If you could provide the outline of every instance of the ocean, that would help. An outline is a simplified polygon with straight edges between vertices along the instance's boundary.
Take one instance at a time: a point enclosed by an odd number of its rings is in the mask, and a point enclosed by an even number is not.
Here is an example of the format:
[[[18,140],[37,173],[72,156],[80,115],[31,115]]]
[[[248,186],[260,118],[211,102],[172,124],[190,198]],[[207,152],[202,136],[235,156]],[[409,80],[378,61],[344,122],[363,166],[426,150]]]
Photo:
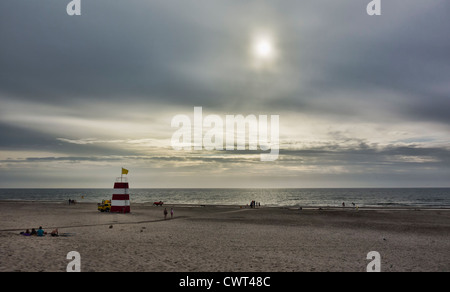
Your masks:
[[[162,201],[168,204],[220,205],[239,205],[244,206],[253,201],[260,202],[262,206],[276,207],[341,206],[344,201],[347,207],[354,203],[361,207],[422,207],[445,208],[450,207],[450,188],[373,188],[361,189],[351,188],[345,189],[338,189],[133,189],[129,190],[131,203],[152,203],[156,201]],[[93,202],[98,203],[105,199],[111,199],[114,189],[0,189],[0,200],[64,202],[70,199],[80,202]]]

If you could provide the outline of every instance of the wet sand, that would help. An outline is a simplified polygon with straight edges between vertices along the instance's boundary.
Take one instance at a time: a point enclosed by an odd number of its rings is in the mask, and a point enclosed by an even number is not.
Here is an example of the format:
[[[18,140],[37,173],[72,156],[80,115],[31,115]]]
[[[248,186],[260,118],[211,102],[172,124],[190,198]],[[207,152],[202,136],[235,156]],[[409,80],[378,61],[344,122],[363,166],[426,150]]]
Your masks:
[[[65,259],[69,252],[76,251],[81,254],[81,272],[101,271],[196,272],[261,272],[348,271],[365,272],[370,260],[365,259],[370,251],[377,251],[381,256],[381,272],[410,271],[450,271],[450,210],[380,209],[324,208],[320,210],[313,208],[306,209],[270,208],[247,209],[236,206],[165,206],[169,212],[168,219],[164,220],[163,207],[155,207],[148,204],[132,204],[132,214],[99,213],[96,204],[87,203],[71,205],[65,203],[20,202],[0,202],[0,271],[48,271],[65,272],[70,260]],[[18,234],[22,231],[41,226],[49,233],[57,227],[64,236],[27,237]],[[170,219],[170,207],[174,207],[174,218]]]

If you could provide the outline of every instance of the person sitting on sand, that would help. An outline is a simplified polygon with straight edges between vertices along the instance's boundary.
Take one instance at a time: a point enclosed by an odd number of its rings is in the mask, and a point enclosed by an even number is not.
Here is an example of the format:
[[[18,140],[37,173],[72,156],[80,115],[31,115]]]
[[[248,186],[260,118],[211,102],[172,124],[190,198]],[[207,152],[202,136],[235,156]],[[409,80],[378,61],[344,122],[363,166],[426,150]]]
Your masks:
[[[58,229],[56,229],[52,231],[51,234],[52,237],[56,237],[59,236]]]
[[[41,237],[45,235],[46,233],[42,228],[41,226],[40,226],[37,232],[37,236]]]
[[[32,228],[32,230],[30,234],[30,236],[36,236],[37,234],[36,230],[34,229],[36,228]]]
[[[24,236],[30,236],[31,235],[29,229],[25,229],[27,230],[24,232],[19,233]]]

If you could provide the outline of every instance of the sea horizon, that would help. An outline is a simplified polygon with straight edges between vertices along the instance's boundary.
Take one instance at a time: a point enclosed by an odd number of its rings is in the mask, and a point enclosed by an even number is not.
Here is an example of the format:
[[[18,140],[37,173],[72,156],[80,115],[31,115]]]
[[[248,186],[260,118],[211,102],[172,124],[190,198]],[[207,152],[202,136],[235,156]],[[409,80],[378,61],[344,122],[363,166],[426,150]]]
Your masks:
[[[424,207],[443,208],[450,207],[450,188],[439,187],[431,188],[130,188],[129,192],[131,203],[150,203],[162,201],[168,204],[213,205],[239,205],[244,206],[253,201],[259,202],[262,206],[273,207],[306,207],[310,206],[339,207],[343,204],[347,206],[372,207]],[[110,199],[114,192],[113,188],[0,188],[0,201],[39,201],[62,202],[72,200],[89,203],[99,203],[105,199]]]

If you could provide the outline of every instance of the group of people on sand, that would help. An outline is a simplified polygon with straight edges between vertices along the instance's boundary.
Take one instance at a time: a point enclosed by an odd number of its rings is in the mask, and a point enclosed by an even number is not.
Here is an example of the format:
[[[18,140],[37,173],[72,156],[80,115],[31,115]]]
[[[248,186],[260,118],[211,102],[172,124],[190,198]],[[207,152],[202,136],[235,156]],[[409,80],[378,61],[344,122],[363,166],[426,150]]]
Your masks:
[[[353,202],[351,204],[353,208],[357,208],[358,210],[358,206]],[[342,204],[342,208],[343,206],[345,209],[346,205],[344,201]]]
[[[257,202],[253,200],[250,205],[250,208],[254,208],[262,206],[260,204],[260,202]]]
[[[42,237],[48,234],[48,233],[44,231],[44,230],[41,225],[37,230],[34,228],[32,228],[31,233],[29,229],[25,229],[27,230],[24,232],[19,233],[24,236],[35,236]],[[54,237],[59,235],[58,229],[55,229],[49,234]]]
[[[165,220],[167,219],[168,211],[166,207],[164,210],[164,218]],[[174,213],[174,211],[172,207],[171,209],[171,213],[170,211],[171,215],[171,219],[173,219]]]

